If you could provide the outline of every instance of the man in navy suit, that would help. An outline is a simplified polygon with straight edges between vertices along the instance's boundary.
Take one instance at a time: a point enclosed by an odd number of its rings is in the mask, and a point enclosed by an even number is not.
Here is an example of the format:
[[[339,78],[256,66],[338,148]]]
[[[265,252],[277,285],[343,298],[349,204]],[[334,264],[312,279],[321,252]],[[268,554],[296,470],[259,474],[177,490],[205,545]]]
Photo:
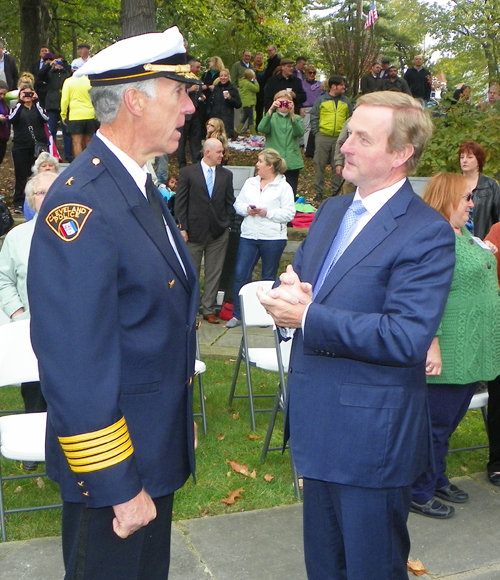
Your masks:
[[[179,176],[175,199],[175,215],[180,224],[181,232],[197,270],[199,277],[203,255],[204,257],[204,292],[201,300],[203,316],[210,324],[218,324],[219,321],[215,313],[216,298],[226,253],[229,237],[229,226],[234,215],[234,194],[232,173],[221,166],[224,153],[223,145],[218,139],[212,138],[205,141],[203,149],[203,158],[201,162],[182,169]]]
[[[414,193],[406,176],[413,171],[432,132],[431,122],[418,102],[406,94],[376,92],[360,98],[349,127],[349,136],[342,148],[346,161],[342,176],[358,186],[356,193],[327,200],[320,208],[310,232],[278,286],[267,294],[259,293],[261,301],[280,327],[295,329],[290,365],[286,436],[290,435],[296,467],[304,475],[304,543],[308,580],[407,580],[406,564],[410,545],[406,522],[411,502],[410,486],[429,462],[429,427],[425,375],[426,352],[437,330],[450,286],[454,264],[454,236],[449,224]]]
[[[147,159],[176,151],[185,115],[194,112],[185,84],[199,82],[189,73],[182,36],[176,27],[161,33],[152,33],[122,40],[101,51],[74,74],[88,75],[92,85],[91,95],[101,127],[89,146],[53,185],[38,216],[28,270],[33,346],[39,361],[41,386],[48,405],[46,456],[48,475],[59,483],[63,500],[62,533],[66,580],[165,580],[168,575],[173,494],[194,471],[194,436],[192,416],[192,377],[194,373],[196,318],[199,294],[196,273],[180,233],[145,167]]]

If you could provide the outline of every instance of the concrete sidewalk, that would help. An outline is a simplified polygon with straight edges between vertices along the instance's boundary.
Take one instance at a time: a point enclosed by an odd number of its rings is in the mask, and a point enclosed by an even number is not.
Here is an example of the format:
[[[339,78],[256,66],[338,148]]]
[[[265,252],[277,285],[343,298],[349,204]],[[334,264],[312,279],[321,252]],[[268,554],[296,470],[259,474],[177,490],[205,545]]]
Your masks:
[[[307,580],[303,561],[301,504],[297,505],[175,522],[172,537],[172,562],[170,580]],[[456,514],[451,520],[437,521],[410,513],[409,523],[412,545],[410,559],[420,559],[429,573],[421,579],[464,580],[498,580],[500,576],[500,489],[490,485],[484,473],[456,479],[453,481],[471,495],[468,504],[455,504]],[[63,580],[60,537],[0,544],[0,580]],[[410,573],[408,578],[418,578]]]

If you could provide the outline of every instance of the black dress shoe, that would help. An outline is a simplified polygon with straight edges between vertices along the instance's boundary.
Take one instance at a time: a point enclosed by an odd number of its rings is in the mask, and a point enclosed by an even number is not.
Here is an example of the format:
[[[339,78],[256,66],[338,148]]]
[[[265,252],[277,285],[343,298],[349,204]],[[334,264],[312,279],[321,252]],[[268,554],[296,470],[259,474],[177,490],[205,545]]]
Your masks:
[[[494,472],[492,473],[488,473],[488,477],[491,483],[496,486],[500,486],[500,472]]]
[[[425,503],[419,503],[412,501],[411,504],[410,511],[424,516],[433,518],[438,519],[446,519],[451,517],[454,513],[454,507],[450,506],[444,504],[438,500],[432,499]]]
[[[442,488],[436,489],[434,495],[444,500],[456,503],[463,503],[467,502],[469,498],[469,494],[450,483]]]

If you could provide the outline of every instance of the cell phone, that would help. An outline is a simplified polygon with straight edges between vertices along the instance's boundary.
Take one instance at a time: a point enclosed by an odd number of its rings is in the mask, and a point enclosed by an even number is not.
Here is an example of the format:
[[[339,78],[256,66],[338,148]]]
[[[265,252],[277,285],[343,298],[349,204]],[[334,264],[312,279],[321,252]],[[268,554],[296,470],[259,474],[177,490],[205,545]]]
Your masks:
[[[61,60],[56,60],[56,64],[58,65],[62,65],[63,63],[63,61]]]
[[[23,93],[24,97],[33,97],[34,93],[30,91],[26,91]]]
[[[253,205],[249,205],[250,208],[255,210],[256,208],[257,210],[257,206]]]

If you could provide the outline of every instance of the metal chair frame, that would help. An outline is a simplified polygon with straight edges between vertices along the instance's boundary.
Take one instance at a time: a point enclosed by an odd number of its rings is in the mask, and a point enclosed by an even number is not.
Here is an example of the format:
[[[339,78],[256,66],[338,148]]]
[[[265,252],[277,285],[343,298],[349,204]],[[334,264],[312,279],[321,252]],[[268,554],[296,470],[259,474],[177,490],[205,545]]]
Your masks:
[[[272,409],[255,409],[254,402],[254,398],[265,398],[274,397],[274,395],[262,394],[254,394],[252,389],[251,370],[252,366],[257,366],[252,360],[252,355],[261,351],[275,351],[274,347],[262,349],[254,349],[249,346],[249,341],[247,327],[264,326],[273,326],[274,323],[272,317],[265,312],[262,306],[262,312],[259,311],[256,317],[254,312],[250,313],[245,307],[245,294],[251,290],[256,289],[260,286],[266,291],[272,288],[273,281],[258,281],[247,284],[241,288],[239,297],[241,306],[242,320],[242,337],[228,400],[228,405],[232,404],[233,399],[238,398],[248,398],[250,411],[250,422],[252,431],[256,431],[255,413],[272,412]],[[245,364],[246,371],[247,395],[235,395],[236,384],[242,360]]]
[[[487,416],[488,392],[480,392],[482,393],[477,393],[473,396],[468,408],[468,410],[480,409],[482,414],[483,420],[485,425],[486,433],[488,433]],[[489,448],[489,445],[478,445],[480,446],[475,446],[449,450],[448,453],[456,453],[466,451],[471,451],[481,449]]]

